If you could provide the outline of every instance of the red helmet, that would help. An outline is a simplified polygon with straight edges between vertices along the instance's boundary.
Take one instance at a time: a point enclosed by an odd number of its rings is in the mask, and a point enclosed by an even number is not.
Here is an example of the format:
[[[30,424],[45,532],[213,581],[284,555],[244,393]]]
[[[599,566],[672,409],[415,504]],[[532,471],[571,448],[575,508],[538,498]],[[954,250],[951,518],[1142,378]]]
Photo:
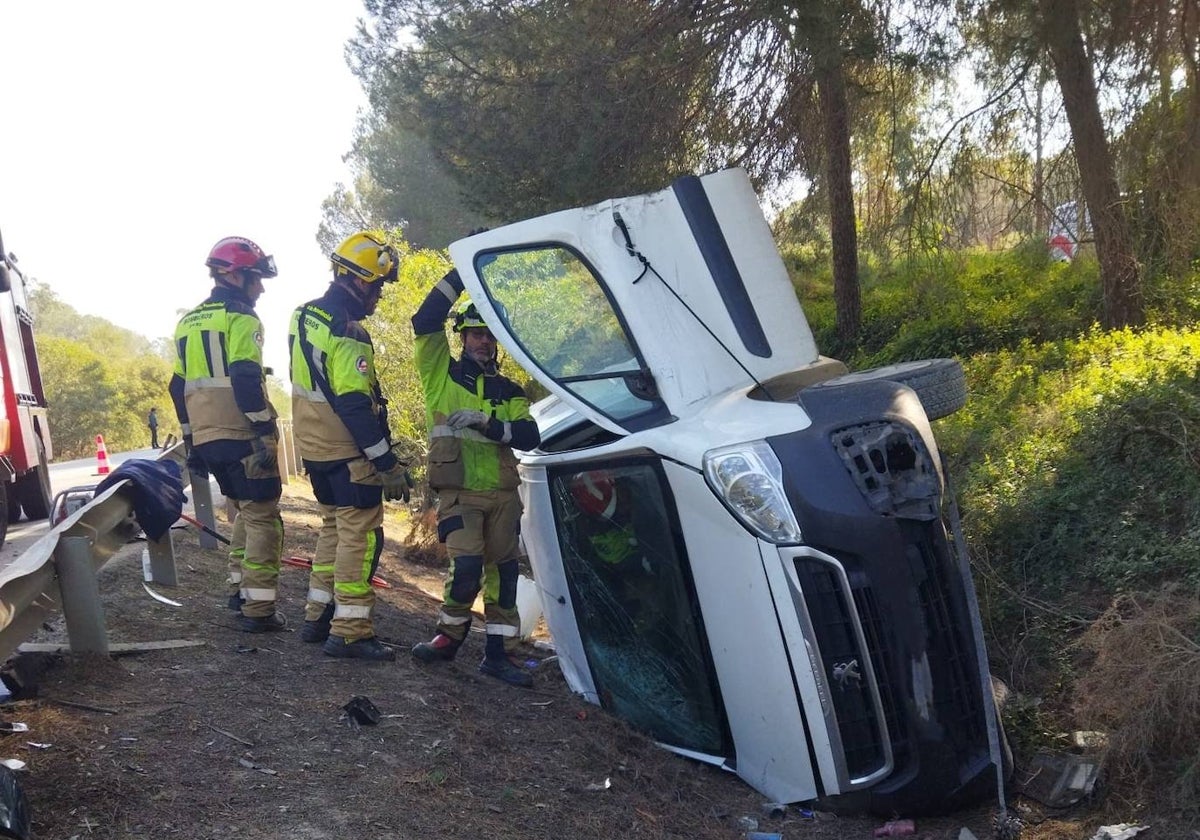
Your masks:
[[[611,474],[606,471],[593,471],[576,474],[570,481],[570,490],[580,510],[593,517],[611,518],[616,509],[616,486]]]
[[[217,242],[211,250],[205,264],[211,269],[214,276],[240,270],[257,274],[260,278],[275,277],[277,273],[274,258],[268,255],[254,242],[242,237],[226,237]]]

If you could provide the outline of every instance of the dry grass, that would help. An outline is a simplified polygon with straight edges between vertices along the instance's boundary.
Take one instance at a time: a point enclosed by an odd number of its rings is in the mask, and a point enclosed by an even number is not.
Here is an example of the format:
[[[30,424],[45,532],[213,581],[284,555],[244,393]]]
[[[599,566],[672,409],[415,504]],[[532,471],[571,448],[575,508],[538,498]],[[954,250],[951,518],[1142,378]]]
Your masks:
[[[1120,596],[1083,636],[1080,645],[1091,661],[1077,683],[1077,713],[1083,726],[1109,732],[1108,764],[1114,783],[1137,794],[1139,799],[1200,816],[1200,597],[1168,589],[1150,596]]]
[[[447,555],[444,545],[438,540],[436,507],[431,507],[411,517],[408,530],[403,539],[406,561],[416,565],[440,569],[444,569],[447,563]]]

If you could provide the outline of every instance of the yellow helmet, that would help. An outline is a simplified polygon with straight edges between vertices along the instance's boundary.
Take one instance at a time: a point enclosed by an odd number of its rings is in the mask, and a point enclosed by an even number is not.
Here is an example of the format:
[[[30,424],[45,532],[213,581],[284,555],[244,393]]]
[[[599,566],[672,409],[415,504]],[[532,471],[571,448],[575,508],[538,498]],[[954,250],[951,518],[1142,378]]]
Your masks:
[[[349,276],[371,283],[379,281],[392,282],[397,279],[398,255],[394,247],[387,243],[386,238],[380,233],[369,231],[361,231],[348,236],[330,255],[336,277]]]

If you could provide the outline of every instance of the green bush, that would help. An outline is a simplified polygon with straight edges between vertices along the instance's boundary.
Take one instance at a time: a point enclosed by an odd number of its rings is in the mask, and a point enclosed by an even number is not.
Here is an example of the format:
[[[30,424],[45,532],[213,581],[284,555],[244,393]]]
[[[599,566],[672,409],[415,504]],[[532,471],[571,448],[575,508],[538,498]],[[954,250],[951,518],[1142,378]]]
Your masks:
[[[1081,338],[1038,345],[1026,343],[1017,350],[977,356],[966,365],[972,394],[968,407],[948,421],[942,445],[957,447],[956,462],[967,465],[962,488],[975,525],[972,537],[1009,568],[1019,563],[1025,580],[1045,589],[1093,584],[1110,593],[1172,579],[1200,582],[1200,567],[1195,562],[1200,534],[1200,336],[1196,331],[1093,332]]]
[[[1025,247],[1006,252],[948,252],[909,258],[878,272],[862,272],[862,331],[854,347],[843,347],[836,338],[835,313],[831,295],[822,302],[814,299],[813,290],[826,288],[820,275],[800,275],[796,280],[798,291],[822,352],[839,357],[858,369],[899,361],[946,356],[964,356],[1016,347],[1024,340],[1047,341],[1079,335],[1097,320],[1101,308],[1096,263],[1086,260],[1056,264],[1047,259],[1042,248]]]

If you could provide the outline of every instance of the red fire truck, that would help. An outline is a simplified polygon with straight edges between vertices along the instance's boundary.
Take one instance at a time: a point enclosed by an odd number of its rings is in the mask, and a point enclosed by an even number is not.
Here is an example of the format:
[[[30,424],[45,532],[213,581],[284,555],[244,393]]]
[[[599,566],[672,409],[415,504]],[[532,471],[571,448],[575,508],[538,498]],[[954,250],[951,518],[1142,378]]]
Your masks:
[[[7,251],[0,236],[0,418],[0,546],[4,542],[9,524],[18,521],[22,513],[31,520],[48,518],[52,499],[48,464],[53,454],[47,416],[47,405],[33,337],[33,319],[26,298],[25,277],[17,267],[15,257]]]

